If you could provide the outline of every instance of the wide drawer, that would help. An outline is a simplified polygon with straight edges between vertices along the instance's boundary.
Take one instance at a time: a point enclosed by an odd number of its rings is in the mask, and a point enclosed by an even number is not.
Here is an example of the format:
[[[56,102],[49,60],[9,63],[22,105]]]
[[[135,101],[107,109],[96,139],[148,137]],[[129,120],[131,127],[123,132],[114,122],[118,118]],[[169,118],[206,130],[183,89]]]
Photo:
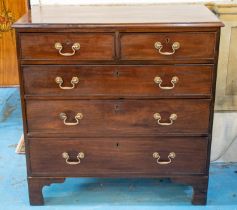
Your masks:
[[[29,139],[30,165],[31,171],[33,175],[72,176],[108,176],[121,175],[119,176],[140,175],[147,176],[167,174],[199,174],[204,173],[206,169],[207,149],[207,139],[195,137],[191,138],[163,138],[137,138],[123,139],[119,138],[111,139],[66,139]]]
[[[26,95],[49,96],[76,96],[80,97],[101,96],[111,96],[119,98],[124,97],[173,97],[204,97],[209,97],[211,94],[211,90],[213,67],[212,65],[201,65],[161,66],[46,66],[41,65],[37,66],[22,66],[25,92]]]
[[[39,135],[43,136],[48,134],[59,135],[61,136],[70,134],[77,136],[115,136],[140,135],[142,136],[183,133],[190,134],[207,134],[209,121],[209,107],[211,100],[177,99],[166,99],[164,100],[27,100],[26,109],[28,132],[32,135]]]
[[[121,35],[121,59],[124,60],[170,60],[174,61],[178,60],[199,59],[214,59],[215,54],[216,33],[200,32],[188,32],[186,33],[125,33]]]
[[[30,60],[113,60],[115,55],[114,38],[114,34],[88,33],[56,33],[58,34],[50,33],[24,33],[20,36],[21,48],[21,59]]]

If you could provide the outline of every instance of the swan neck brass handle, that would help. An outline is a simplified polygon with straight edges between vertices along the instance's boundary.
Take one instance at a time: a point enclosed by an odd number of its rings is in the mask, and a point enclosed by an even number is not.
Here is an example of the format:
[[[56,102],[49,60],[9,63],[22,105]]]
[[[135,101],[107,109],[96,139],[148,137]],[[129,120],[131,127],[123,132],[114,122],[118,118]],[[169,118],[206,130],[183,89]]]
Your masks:
[[[170,90],[175,88],[175,84],[177,84],[179,80],[180,79],[176,76],[172,77],[171,82],[172,86],[162,86],[163,79],[162,81],[161,77],[157,76],[154,78],[154,82],[159,85],[159,88],[165,90]]]
[[[157,164],[163,165],[167,165],[171,163],[172,162],[172,158],[173,160],[176,156],[177,155],[173,152],[170,152],[168,156],[168,161],[160,161],[161,156],[160,155],[158,152],[154,152],[153,154],[153,158],[157,159]]]
[[[177,51],[180,47],[180,43],[178,42],[174,42],[172,45],[172,52],[164,52],[162,51],[163,47],[164,46],[160,43],[162,42],[155,42],[154,46],[158,51],[161,55],[167,55],[165,56],[172,55],[176,52],[176,49]]]
[[[161,117],[160,113],[155,113],[153,116],[156,121],[157,119],[157,123],[162,126],[168,126],[172,125],[177,118],[177,114],[173,113],[174,114],[171,114],[169,118],[170,122],[161,122],[162,117]]]
[[[67,56],[66,57],[75,55],[76,51],[80,50],[80,43],[74,43],[71,48],[72,50],[72,52],[70,53],[64,53],[62,52],[63,48],[63,46],[60,42],[56,42],[54,47],[55,47],[56,50],[58,50],[59,54],[63,56]]]
[[[78,153],[77,158],[77,160],[75,161],[70,161],[70,157],[68,153],[67,152],[63,152],[62,155],[62,156],[65,160],[67,164],[72,165],[77,165],[81,163],[81,158],[82,160],[85,156],[86,155],[82,152]]]
[[[68,118],[66,114],[64,113],[60,113],[59,117],[61,118],[59,119],[62,119],[64,124],[68,126],[73,126],[78,125],[81,119],[83,119],[83,114],[81,113],[77,113],[77,115],[75,117],[76,122],[67,122],[67,118]]]
[[[57,77],[56,76],[55,81],[59,86],[61,89],[65,90],[69,90],[74,89],[76,84],[79,83],[79,78],[77,77],[72,77],[71,82],[72,86],[70,87],[63,87],[62,85],[64,81],[63,80],[61,77]]]

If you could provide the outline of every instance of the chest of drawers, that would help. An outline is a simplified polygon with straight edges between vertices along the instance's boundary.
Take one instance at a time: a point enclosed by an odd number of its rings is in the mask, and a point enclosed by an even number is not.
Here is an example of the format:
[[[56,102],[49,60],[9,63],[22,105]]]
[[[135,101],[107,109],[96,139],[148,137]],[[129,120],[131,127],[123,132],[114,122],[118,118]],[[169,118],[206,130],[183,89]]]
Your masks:
[[[33,7],[31,11],[14,24],[16,30],[25,142],[30,203],[35,206],[43,204],[42,188],[46,185],[63,182],[66,177],[148,177],[169,178],[173,181],[193,186],[193,204],[206,204],[209,165],[217,62],[221,22],[205,6],[182,5],[142,6],[93,6]]]

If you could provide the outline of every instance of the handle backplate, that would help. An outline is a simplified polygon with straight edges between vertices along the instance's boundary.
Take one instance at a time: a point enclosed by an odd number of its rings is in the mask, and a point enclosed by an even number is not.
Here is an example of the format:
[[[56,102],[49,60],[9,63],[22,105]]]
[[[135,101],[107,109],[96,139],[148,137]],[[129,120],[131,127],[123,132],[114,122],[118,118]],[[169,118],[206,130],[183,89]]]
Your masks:
[[[60,42],[56,42],[54,46],[57,51],[58,49],[59,54],[63,56],[67,56],[66,57],[75,55],[76,51],[80,50],[80,43],[74,43],[71,48],[72,50],[72,52],[70,53],[65,53],[61,52],[63,51],[63,46]]]
[[[172,52],[164,52],[162,51],[163,47],[164,46],[160,43],[162,42],[157,41],[159,42],[155,42],[154,46],[158,51],[161,55],[166,55],[166,56],[175,54],[176,50],[178,50],[180,47],[180,43],[178,42],[174,42],[172,45]]]
[[[177,114],[174,114],[176,113],[171,114],[169,118],[170,122],[161,122],[162,118],[160,114],[161,113],[155,113],[153,116],[156,121],[157,119],[157,123],[162,126],[168,126],[172,125],[177,118]]]
[[[63,82],[64,82],[62,78],[58,76],[58,77],[55,78],[55,82],[58,84],[61,89],[65,90],[69,90],[74,89],[76,84],[79,83],[79,78],[77,77],[72,77],[71,82],[72,86],[70,87],[64,87],[62,86]]]
[[[171,82],[172,86],[162,86],[163,79],[162,81],[161,77],[157,76],[154,78],[154,82],[159,85],[159,88],[165,90],[170,90],[175,88],[175,84],[177,84],[179,80],[180,79],[176,76],[172,77]]]
[[[161,156],[160,155],[158,152],[154,152],[153,154],[153,158],[157,159],[157,164],[164,165],[170,164],[172,162],[172,158],[173,160],[176,156],[177,155],[173,152],[170,152],[168,156],[168,161],[160,161]]]
[[[69,154],[67,152],[63,152],[62,155],[62,156],[65,160],[67,164],[71,165],[75,165],[80,164],[82,158],[83,160],[85,156],[86,155],[82,152],[79,152],[77,156],[77,161],[71,161],[69,160],[70,158]]]
[[[68,118],[66,114],[67,113],[60,113],[59,117],[61,118],[59,119],[62,119],[64,124],[68,126],[73,126],[78,125],[81,119],[83,119],[83,114],[81,113],[76,113],[78,114],[74,117],[76,121],[77,122],[67,122],[67,118]]]

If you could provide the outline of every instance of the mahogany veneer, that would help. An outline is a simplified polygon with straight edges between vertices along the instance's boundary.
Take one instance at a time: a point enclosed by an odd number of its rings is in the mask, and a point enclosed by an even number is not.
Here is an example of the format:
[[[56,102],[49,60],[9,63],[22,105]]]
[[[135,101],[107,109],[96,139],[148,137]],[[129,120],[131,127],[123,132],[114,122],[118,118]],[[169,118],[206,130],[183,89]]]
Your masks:
[[[143,138],[117,138],[117,137],[112,140],[108,138],[97,138],[57,139],[52,139],[50,138],[46,140],[38,139],[30,139],[30,162],[33,176],[60,176],[64,177],[87,176],[91,174],[95,176],[119,176],[138,176],[151,177],[156,176],[158,171],[160,175],[195,174],[203,174],[206,170],[207,146],[207,141],[206,137],[196,137],[192,138],[188,137],[161,137],[158,139],[154,137],[149,137],[144,140]],[[78,151],[83,151],[87,157],[81,160],[80,167],[72,167],[61,160],[62,150],[62,144],[64,150],[69,151],[72,159],[76,159]],[[157,160],[151,155],[157,149],[162,157],[166,157],[169,155],[170,151],[175,151],[177,157],[174,159],[174,163],[169,164],[165,167],[156,163]],[[162,159],[166,161],[166,158]]]
[[[173,62],[177,60],[192,59],[196,58],[201,59],[213,59],[215,55],[215,51],[216,33],[204,32],[203,33],[199,32],[187,32],[185,33],[131,33],[121,34],[121,59],[124,60],[164,60],[164,59],[168,60],[172,60]],[[179,42],[182,47],[173,54],[176,56],[165,56],[156,52],[152,46],[157,42],[158,39],[164,46],[162,51],[172,51],[171,43],[175,42],[175,41],[179,40]],[[203,50],[203,45],[205,47]]]
[[[208,134],[210,106],[210,99],[197,100],[195,99],[190,100],[176,99],[137,100],[80,100],[45,100],[28,100],[26,108],[28,135],[33,136],[35,132],[40,133],[38,135],[46,137],[49,133],[55,136],[69,135],[70,134],[76,137],[99,136],[148,136],[150,135],[155,136],[163,134],[172,134],[176,133],[187,134]],[[68,117],[67,122],[75,122],[75,115],[78,113],[82,113],[83,117],[77,126],[66,126],[60,118],[60,113],[65,113]],[[177,118],[171,126],[159,126],[156,119],[152,116],[156,113],[160,113],[162,122],[169,122],[169,118],[171,114],[175,113]],[[46,108],[42,110],[43,106]]]
[[[174,182],[191,185],[194,190],[192,204],[206,204],[214,103],[220,29],[223,24],[206,7],[198,5],[174,5],[146,6],[56,6],[35,7],[13,25],[16,29],[25,141],[30,203],[34,205],[43,205],[42,187],[55,183],[61,183],[68,177],[152,177],[169,178]]]
[[[82,33],[41,33],[43,34],[35,33],[27,34],[29,33],[23,33],[21,37],[21,41],[22,59],[27,60],[71,60],[69,59],[78,60],[114,60],[115,53],[114,46],[114,33],[107,34],[95,33],[88,33],[90,34],[85,33],[81,34]],[[80,49],[74,56],[70,57],[65,56],[65,57],[55,53],[55,48],[51,44],[57,42],[64,43],[63,47],[63,51],[71,51],[71,41],[76,42],[80,43]],[[34,45],[31,44],[34,43]]]
[[[167,97],[167,96],[176,98],[180,97],[185,98],[210,98],[212,91],[212,74],[214,69],[214,65],[159,65],[155,66],[147,65],[120,66],[116,65],[80,66],[56,65],[52,66],[48,65],[27,65],[22,67],[23,78],[25,82],[24,89],[26,97],[29,97],[51,95],[51,97],[59,97],[98,98],[104,97],[121,98],[148,98]],[[164,91],[156,86],[153,79],[157,76],[161,77],[163,81],[163,85],[170,85],[170,81],[175,74],[180,79],[173,91]],[[63,91],[55,85],[55,77],[60,76],[64,81],[63,86],[70,86],[71,78],[77,75],[80,79],[80,83],[76,84],[77,88],[67,91]]]

